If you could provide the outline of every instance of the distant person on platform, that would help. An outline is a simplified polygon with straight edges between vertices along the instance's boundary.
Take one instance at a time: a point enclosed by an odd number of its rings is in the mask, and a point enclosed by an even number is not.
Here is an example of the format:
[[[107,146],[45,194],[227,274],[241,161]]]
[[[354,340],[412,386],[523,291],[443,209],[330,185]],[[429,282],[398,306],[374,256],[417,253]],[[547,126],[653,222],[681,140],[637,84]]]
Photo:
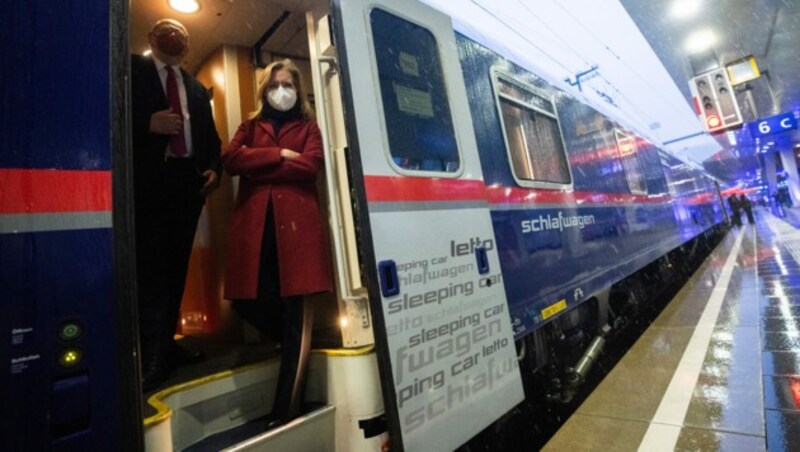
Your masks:
[[[321,215],[316,180],[324,165],[321,134],[304,90],[299,70],[289,59],[271,63],[260,75],[257,84],[258,110],[241,124],[223,154],[226,172],[239,176],[239,190],[231,220],[225,282],[225,297],[233,301],[233,307],[245,320],[282,343],[281,364],[273,406],[266,428],[273,428],[287,422],[301,414],[310,348],[313,306],[308,294],[332,290],[332,281],[325,218]]]
[[[775,214],[782,217],[786,214],[783,209],[783,205],[780,194],[777,192],[773,192],[770,197],[771,199],[771,205]]]
[[[749,225],[755,224],[755,222],[753,210],[753,206],[750,200],[742,193],[739,198],[739,203],[741,207],[744,211],[747,217]]]
[[[731,211],[731,219],[734,225],[738,226],[742,226],[741,215],[741,206],[736,194],[729,196],[728,201]]]
[[[206,197],[219,186],[221,142],[216,130],[206,89],[190,75],[179,67],[189,53],[189,36],[185,27],[177,21],[164,19],[157,22],[147,37],[153,54],[149,57],[131,56],[131,91],[137,270],[141,357],[144,389],[149,390],[158,386],[175,367],[204,360],[202,353],[186,350],[175,343],[174,338],[193,240],[199,216]]]
[[[782,187],[778,189],[778,198],[781,205],[787,208],[792,208],[793,204],[788,188]]]

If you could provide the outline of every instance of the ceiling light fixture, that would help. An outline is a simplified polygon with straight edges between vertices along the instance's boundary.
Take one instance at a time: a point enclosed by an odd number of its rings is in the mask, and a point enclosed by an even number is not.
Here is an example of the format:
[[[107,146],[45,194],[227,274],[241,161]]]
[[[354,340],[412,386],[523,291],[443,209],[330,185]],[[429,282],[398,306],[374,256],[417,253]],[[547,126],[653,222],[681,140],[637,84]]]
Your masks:
[[[694,33],[686,40],[685,49],[690,54],[701,52],[710,48],[717,42],[717,37],[713,31],[709,29],[704,29]]]
[[[189,14],[197,12],[200,8],[200,3],[196,0],[169,0],[168,3],[171,8],[179,12]]]
[[[696,15],[700,9],[701,1],[699,0],[674,0],[670,9],[670,16],[680,20],[687,19]]]

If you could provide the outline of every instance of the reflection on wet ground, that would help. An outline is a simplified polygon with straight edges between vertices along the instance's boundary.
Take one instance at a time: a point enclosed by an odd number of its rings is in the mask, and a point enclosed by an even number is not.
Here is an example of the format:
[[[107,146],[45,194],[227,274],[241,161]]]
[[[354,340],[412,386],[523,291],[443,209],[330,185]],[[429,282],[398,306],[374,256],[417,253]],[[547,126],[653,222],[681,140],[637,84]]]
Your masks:
[[[730,233],[624,357],[547,445],[544,450],[638,450],[655,426],[667,440],[660,444],[676,450],[767,450],[771,451],[800,450],[800,209],[788,211],[785,218],[777,218],[763,209],[758,212],[759,222],[754,226],[746,225]],[[724,296],[704,353],[696,354],[699,373],[683,375],[686,356],[692,356],[686,347],[707,319],[702,315],[710,298]],[[665,396],[669,386],[684,386],[688,404],[683,421],[672,424],[654,420],[666,405],[679,403]],[[724,264],[741,234],[741,244],[726,287],[719,287]]]
[[[773,254],[759,262],[759,279],[763,285],[759,299],[762,333],[764,401],[766,428],[766,442],[769,450],[800,450],[800,245],[800,214],[795,210],[787,210],[787,217],[782,221],[772,217],[765,218],[766,227],[758,227],[760,249],[772,249]]]

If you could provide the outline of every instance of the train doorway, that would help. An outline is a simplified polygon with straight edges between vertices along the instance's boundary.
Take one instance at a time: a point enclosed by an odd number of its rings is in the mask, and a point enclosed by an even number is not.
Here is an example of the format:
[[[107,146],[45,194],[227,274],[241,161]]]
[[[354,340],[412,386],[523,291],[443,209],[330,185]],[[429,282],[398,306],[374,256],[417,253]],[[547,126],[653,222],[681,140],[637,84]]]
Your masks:
[[[319,61],[326,59],[316,44],[317,28],[326,24],[329,8],[327,2],[299,1],[265,3],[227,2],[204,2],[195,15],[177,13],[162,1],[136,0],[131,3],[129,48],[134,62],[148,57],[150,46],[148,34],[160,19],[175,19],[185,27],[189,35],[189,52],[180,68],[203,85],[223,150],[234,137],[240,125],[258,108],[257,79],[263,68],[274,61],[289,59],[299,68],[308,101],[315,110],[326,139],[325,171],[317,178],[317,190],[321,206],[321,217],[330,220],[330,252],[336,282],[333,291],[307,296],[314,305],[314,329],[312,345],[315,349],[362,348],[367,354],[373,341],[365,291],[361,282],[353,216],[345,162],[328,153],[332,144],[345,148],[341,102],[338,97],[338,80],[333,73],[321,74]],[[193,353],[202,352],[204,356],[199,362],[170,367],[168,376],[145,390],[145,438],[149,449],[163,439],[163,413],[158,410],[158,400],[168,397],[174,387],[198,384],[230,374],[243,378],[242,389],[222,396],[207,395],[204,403],[213,404],[212,398],[233,400],[241,415],[225,425],[235,425],[262,416],[268,411],[272,395],[265,384],[250,384],[260,379],[269,379],[278,357],[279,343],[241,320],[224,296],[225,266],[232,213],[239,187],[239,177],[233,177],[222,171],[218,188],[206,197],[195,231],[174,338],[180,347]],[[191,444],[192,435],[182,436],[173,432],[167,441],[180,445]],[[311,391],[325,382],[311,377]],[[319,100],[324,96],[329,100],[324,110]],[[130,94],[136,111],[137,91]],[[139,289],[150,282],[139,277]],[[135,142],[131,152],[135,161],[137,149]],[[174,416],[179,417],[193,408],[187,408]],[[132,68],[134,82],[137,78],[135,63]],[[135,123],[131,129],[134,136],[137,132]]]

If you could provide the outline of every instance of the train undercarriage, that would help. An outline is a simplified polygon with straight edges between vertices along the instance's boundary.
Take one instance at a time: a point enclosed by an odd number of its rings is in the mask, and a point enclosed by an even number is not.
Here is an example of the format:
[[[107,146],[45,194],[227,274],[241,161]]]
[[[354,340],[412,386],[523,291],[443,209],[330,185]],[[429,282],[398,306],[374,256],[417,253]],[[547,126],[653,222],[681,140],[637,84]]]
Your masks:
[[[611,370],[615,364],[636,341],[723,238],[728,229],[726,225],[720,223],[612,286],[609,290],[596,294],[576,308],[516,342],[523,384],[526,396],[525,400],[462,447],[461,451],[491,451],[536,450],[541,448]]]

